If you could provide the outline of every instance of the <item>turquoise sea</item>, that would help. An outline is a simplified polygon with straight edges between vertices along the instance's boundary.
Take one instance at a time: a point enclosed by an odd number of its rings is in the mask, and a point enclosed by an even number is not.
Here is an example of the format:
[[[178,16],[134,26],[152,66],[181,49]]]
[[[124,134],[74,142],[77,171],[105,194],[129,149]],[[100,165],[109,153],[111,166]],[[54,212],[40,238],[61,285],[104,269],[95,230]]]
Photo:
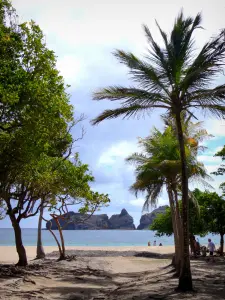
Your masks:
[[[164,236],[159,238],[154,236],[154,232],[149,230],[84,230],[65,230],[64,233],[65,242],[67,246],[147,246],[148,240],[153,244],[154,240],[156,240],[157,244],[161,243],[164,245],[173,245],[173,237],[168,237]],[[10,246],[15,245],[13,229],[8,229],[0,228],[0,246]],[[23,242],[25,246],[35,246],[37,239],[37,229],[22,229],[23,238]],[[44,246],[56,246],[55,242],[50,232],[46,230],[42,230],[43,242]],[[201,244],[207,244],[207,240],[210,236],[215,244],[219,245],[219,236],[209,235],[203,238],[198,237]],[[57,237],[59,232],[55,231]]]

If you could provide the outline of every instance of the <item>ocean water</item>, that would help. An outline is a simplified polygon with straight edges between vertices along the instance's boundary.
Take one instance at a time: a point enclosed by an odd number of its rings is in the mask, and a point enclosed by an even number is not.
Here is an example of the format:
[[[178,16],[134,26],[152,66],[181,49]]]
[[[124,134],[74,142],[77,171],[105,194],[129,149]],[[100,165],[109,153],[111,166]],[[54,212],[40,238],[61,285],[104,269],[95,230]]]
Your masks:
[[[150,241],[152,245],[155,239],[157,244],[161,243],[166,246],[167,245],[174,245],[173,236],[169,237],[165,236],[159,238],[155,236],[154,232],[149,230],[83,230],[65,230],[64,233],[65,244],[68,246],[147,246],[148,241]],[[11,246],[15,245],[14,234],[13,229],[8,229],[0,228],[0,246]],[[25,246],[35,246],[37,239],[37,229],[22,229],[23,242]],[[42,238],[44,246],[55,246],[56,244],[54,239],[50,232],[46,230],[42,230]],[[213,239],[214,243],[218,245],[219,243],[219,236],[208,235],[203,238],[199,237],[198,236],[200,244],[207,244],[207,240],[209,237]],[[54,231],[57,236],[59,236],[57,231]]]

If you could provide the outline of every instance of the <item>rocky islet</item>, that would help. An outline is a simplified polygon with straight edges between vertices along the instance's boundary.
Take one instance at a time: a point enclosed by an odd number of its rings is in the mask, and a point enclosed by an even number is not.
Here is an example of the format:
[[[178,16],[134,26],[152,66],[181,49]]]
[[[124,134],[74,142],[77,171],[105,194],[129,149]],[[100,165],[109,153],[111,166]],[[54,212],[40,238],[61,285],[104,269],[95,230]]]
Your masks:
[[[102,230],[106,229],[127,230],[136,230],[134,223],[133,217],[128,213],[126,209],[123,208],[119,214],[114,214],[109,218],[107,214],[84,215],[77,213],[71,211],[64,215],[59,220],[61,227],[66,230]],[[161,206],[149,213],[142,215],[140,219],[140,223],[137,228],[139,230],[145,230],[149,228],[158,213],[163,213],[168,206]],[[57,229],[56,223],[53,219],[46,223],[46,229],[50,228],[53,230]]]

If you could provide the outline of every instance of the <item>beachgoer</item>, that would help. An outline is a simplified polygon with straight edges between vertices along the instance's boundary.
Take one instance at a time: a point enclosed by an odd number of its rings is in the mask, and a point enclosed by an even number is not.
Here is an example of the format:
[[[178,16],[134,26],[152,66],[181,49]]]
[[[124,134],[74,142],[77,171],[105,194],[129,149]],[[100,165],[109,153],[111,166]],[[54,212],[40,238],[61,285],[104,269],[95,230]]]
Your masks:
[[[212,259],[213,263],[214,261],[214,255],[213,257],[215,250],[216,252],[216,249],[215,244],[210,240],[212,239],[208,239],[208,243],[209,255],[210,256],[208,260],[209,262],[211,257]]]
[[[151,246],[150,240],[148,243],[148,246]]]
[[[160,243],[159,246],[162,246],[162,243]]]
[[[153,245],[156,246],[156,242],[155,240]]]
[[[196,241],[195,242],[195,251],[197,255],[200,255],[200,244],[198,240]]]
[[[196,257],[196,252],[195,247],[196,249],[195,245],[196,247],[195,243],[196,245],[195,236],[194,235],[190,235],[190,241],[191,255],[195,255],[193,256]]]
[[[207,248],[204,246],[203,245],[201,249],[202,253],[202,256],[205,257],[206,257]]]

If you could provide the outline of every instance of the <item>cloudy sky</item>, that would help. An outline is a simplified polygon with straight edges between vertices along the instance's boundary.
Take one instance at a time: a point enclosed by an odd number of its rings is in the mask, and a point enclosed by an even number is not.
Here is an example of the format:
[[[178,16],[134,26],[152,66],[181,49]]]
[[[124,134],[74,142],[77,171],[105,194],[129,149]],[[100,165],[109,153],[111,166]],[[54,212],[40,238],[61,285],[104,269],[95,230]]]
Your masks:
[[[86,134],[83,140],[76,144],[75,151],[79,151],[82,161],[89,164],[96,179],[93,188],[100,192],[109,193],[112,202],[109,207],[101,211],[111,215],[118,212],[125,207],[133,217],[137,226],[141,215],[143,200],[142,194],[137,200],[129,191],[129,186],[134,182],[134,173],[132,168],[123,161],[128,155],[137,150],[137,136],[143,137],[148,135],[153,126],[163,128],[157,111],[149,117],[141,120],[126,120],[118,119],[111,121],[106,121],[99,125],[94,127],[90,125],[89,121],[103,110],[112,106],[106,101],[99,103],[92,100],[92,92],[101,87],[116,84],[124,85],[128,83],[127,70],[117,62],[111,52],[116,48],[131,51],[138,55],[145,53],[147,45],[142,28],[142,24],[147,24],[155,38],[160,42],[159,35],[155,23],[155,18],[163,29],[169,32],[178,13],[182,7],[186,15],[195,15],[201,11],[203,15],[203,24],[204,30],[199,30],[196,35],[197,44],[198,48],[209,38],[225,26],[224,19],[225,3],[221,0],[210,1],[176,0],[171,1],[165,0],[152,1],[148,0],[75,0],[13,0],[12,2],[18,13],[22,22],[32,19],[38,23],[46,36],[46,40],[49,48],[55,51],[58,58],[58,68],[64,77],[66,82],[71,85],[69,92],[77,115],[84,113],[87,118],[83,124],[86,130]],[[216,137],[207,142],[208,150],[198,158],[206,165],[209,172],[214,171],[221,162],[212,155],[224,144],[225,130],[225,122],[201,117],[205,122],[205,128]],[[23,222],[22,227],[37,227],[37,217]],[[159,200],[159,205],[167,204],[167,197],[164,192]],[[212,183],[217,191],[222,178],[216,178]],[[0,227],[10,227],[9,219],[0,222]],[[74,131],[74,137],[79,135],[80,127]],[[222,77],[217,81],[224,82]]]

